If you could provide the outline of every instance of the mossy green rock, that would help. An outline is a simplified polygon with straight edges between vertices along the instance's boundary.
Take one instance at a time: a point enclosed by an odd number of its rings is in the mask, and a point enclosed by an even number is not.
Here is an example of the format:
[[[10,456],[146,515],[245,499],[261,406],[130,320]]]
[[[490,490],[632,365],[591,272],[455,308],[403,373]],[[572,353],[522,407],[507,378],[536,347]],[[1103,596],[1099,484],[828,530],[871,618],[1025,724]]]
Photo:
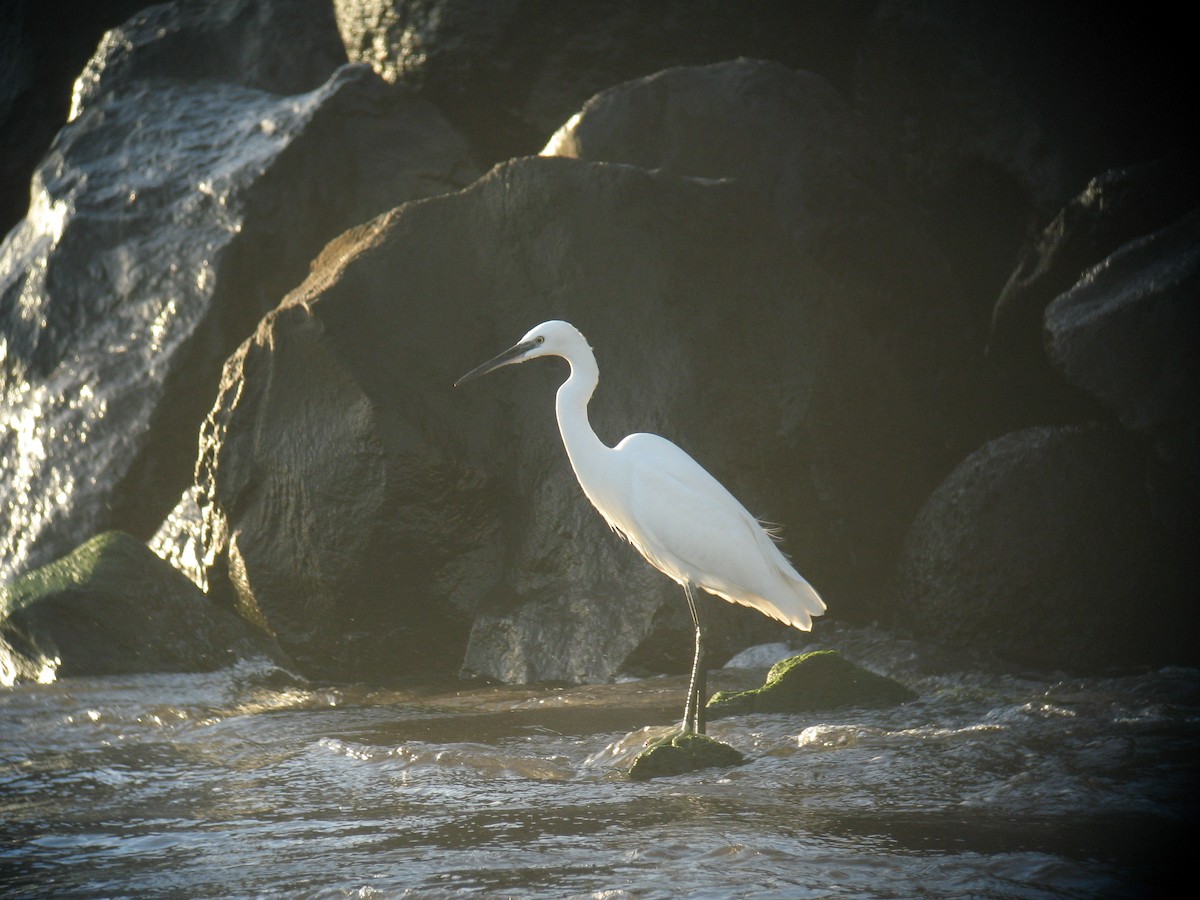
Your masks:
[[[771,668],[762,687],[742,692],[718,692],[708,701],[707,708],[710,717],[761,712],[801,712],[851,707],[876,707],[897,705],[916,698],[916,694],[900,683],[862,668],[844,659],[836,651],[826,650],[807,653],[781,660]]]
[[[745,762],[744,755],[730,746],[705,735],[690,733],[676,732],[652,743],[635,758],[629,772],[630,777],[636,780],[643,780],[663,776],[679,775],[705,768],[737,766]]]
[[[106,532],[88,541],[67,556],[0,587],[0,675],[6,683],[46,677],[47,669],[63,676],[214,670],[245,656],[272,654],[269,640],[255,633],[236,613],[215,604],[189,580],[133,536],[120,532]]]

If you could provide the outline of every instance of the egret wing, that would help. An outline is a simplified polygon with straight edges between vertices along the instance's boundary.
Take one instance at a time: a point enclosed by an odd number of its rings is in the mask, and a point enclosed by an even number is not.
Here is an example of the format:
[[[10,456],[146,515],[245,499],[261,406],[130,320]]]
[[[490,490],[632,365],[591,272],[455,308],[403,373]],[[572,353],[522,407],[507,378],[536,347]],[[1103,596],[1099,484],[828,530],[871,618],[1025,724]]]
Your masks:
[[[761,531],[756,521],[726,488],[682,450],[670,442],[652,435],[639,435],[640,441],[623,443],[622,452],[634,451],[629,462],[631,523],[639,535],[660,558],[674,562],[674,571],[663,570],[673,577],[683,576],[695,584],[702,584],[706,576],[723,580],[734,578],[760,555],[752,531]]]
[[[772,617],[807,630],[812,616],[821,614],[825,607],[817,594],[795,570],[759,523],[725,487],[679,447],[654,435],[634,435],[617,448],[628,454],[629,498],[629,532],[627,536],[651,563],[678,582],[689,582],[733,602],[751,606]]]

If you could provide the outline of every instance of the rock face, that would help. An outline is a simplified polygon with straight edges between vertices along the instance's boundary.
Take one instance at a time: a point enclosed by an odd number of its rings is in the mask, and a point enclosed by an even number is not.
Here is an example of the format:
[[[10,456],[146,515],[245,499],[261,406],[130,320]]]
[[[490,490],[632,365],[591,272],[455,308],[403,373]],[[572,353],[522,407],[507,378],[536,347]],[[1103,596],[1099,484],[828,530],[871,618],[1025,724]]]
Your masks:
[[[149,538],[191,480],[196,430],[210,404],[222,361],[283,293],[302,279],[313,256],[330,236],[403,200],[437,193],[474,177],[462,140],[431,107],[387,86],[364,67],[345,67],[309,93],[280,94],[228,80],[240,76],[274,90],[305,89],[331,55],[327,47],[301,64],[268,31],[288,4],[188,4],[153,9],[104,41],[82,80],[75,115],[35,174],[30,213],[0,246],[0,396],[6,426],[0,436],[0,498],[11,513],[0,525],[0,577],[9,577],[59,554],[99,529],[118,527]],[[248,71],[224,67],[227,57],[200,52],[208,41],[237,56],[267,48]],[[194,54],[181,52],[195,38]]]
[[[232,612],[215,605],[185,577],[131,536],[116,531],[95,537],[65,557],[0,588],[0,683],[10,685],[16,681],[44,679],[54,672],[61,676],[106,675],[153,672],[206,671],[228,665],[239,658],[271,654],[273,648]]]
[[[928,334],[943,336],[942,345],[960,345],[966,330],[949,276],[949,265],[922,229],[921,217],[880,148],[880,142],[863,119],[825,78],[812,72],[796,72],[776,62],[740,59],[706,66],[674,68],[613,87],[594,96],[552,138],[542,153],[664,169],[696,178],[731,178],[763,195],[805,253],[814,257],[832,275],[848,284],[847,297],[870,328],[892,340],[891,352],[919,356],[928,369]]]
[[[336,69],[348,61],[338,35],[328,0],[226,0],[215,4],[206,0],[181,0],[149,7],[106,34],[75,84],[69,118],[73,119],[94,102],[116,91],[119,87],[148,79],[191,81],[204,78],[236,83],[244,87],[281,95],[304,93],[318,89]]]
[[[961,647],[980,647],[1036,667],[1092,671],[1124,665],[1195,663],[1200,660],[1190,630],[1198,581],[1195,563],[1187,560],[1195,548],[1186,548],[1157,521],[1145,484],[1145,454],[1141,444],[1113,427],[1059,427],[1032,428],[992,441],[963,462],[932,495],[913,526],[901,566],[902,615],[913,632]]]
[[[592,423],[610,445],[634,430],[656,431],[677,440],[755,510],[786,524],[786,545],[818,587],[849,569],[841,534],[829,528],[829,487],[838,483],[839,452],[867,422],[884,429],[899,413],[888,385],[896,381],[870,337],[855,327],[829,277],[798,253],[770,210],[737,185],[690,180],[628,167],[531,157],[501,166],[466,191],[403,207],[345,236],[326,250],[313,274],[230,360],[202,445],[200,472],[210,491],[210,585],[228,579],[247,614],[267,624],[306,671],[365,678],[460,664],[472,673],[511,681],[604,679],[635,660],[647,668],[665,661],[649,648],[670,643],[682,657],[691,646],[681,592],[608,531],[578,490],[552,418],[551,390],[565,374],[551,362],[498,374],[455,392],[455,378],[508,345],[533,323],[558,316],[573,321],[597,348],[602,375]],[[714,601],[726,655],[770,623],[755,612]],[[863,413],[835,415],[852,384]]]

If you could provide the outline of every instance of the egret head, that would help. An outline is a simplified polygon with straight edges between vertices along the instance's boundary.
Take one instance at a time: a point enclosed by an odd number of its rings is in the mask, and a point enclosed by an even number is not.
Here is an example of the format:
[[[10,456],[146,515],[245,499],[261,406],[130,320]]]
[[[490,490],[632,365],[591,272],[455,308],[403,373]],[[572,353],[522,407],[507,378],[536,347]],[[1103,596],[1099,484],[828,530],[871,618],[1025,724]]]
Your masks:
[[[531,329],[512,347],[467,373],[455,382],[456,387],[503,366],[520,363],[542,356],[560,356],[572,361],[582,349],[591,351],[580,332],[567,322],[559,320],[551,320],[538,325]]]

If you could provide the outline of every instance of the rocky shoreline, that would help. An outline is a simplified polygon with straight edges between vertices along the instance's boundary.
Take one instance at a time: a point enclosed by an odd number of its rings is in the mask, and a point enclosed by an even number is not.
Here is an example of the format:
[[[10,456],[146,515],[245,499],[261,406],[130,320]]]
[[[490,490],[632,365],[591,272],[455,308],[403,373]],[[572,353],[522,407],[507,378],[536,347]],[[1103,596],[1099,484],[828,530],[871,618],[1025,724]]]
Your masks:
[[[1091,672],[1200,662],[1192,636],[1197,589],[1200,189],[1173,119],[1193,98],[1173,77],[1169,36],[1147,26],[1122,32],[1079,11],[1036,17],[1031,6],[916,2],[741,6],[580,4],[573,15],[526,2],[410,4],[392,0],[179,0],[143,10],[105,33],[57,108],[54,140],[23,178],[31,201],[0,247],[0,579],[0,639],[10,681],[41,677],[52,654],[62,675],[201,666],[264,648],[306,678],[368,682],[447,672],[512,683],[602,681],[624,674],[685,671],[689,621],[675,590],[605,528],[578,491],[557,442],[548,400],[555,373],[516,393],[500,379],[470,396],[452,392],[453,378],[535,321],[566,317],[591,338],[606,377],[591,414],[602,438],[654,430],[684,446],[763,518],[784,523],[785,546],[829,603],[830,617],[884,626],[1040,669]],[[191,651],[139,654],[77,624],[88,617],[156,643],[160,598],[137,601],[148,573],[79,604],[32,597],[31,584],[112,530],[160,555],[137,565],[187,574]],[[14,76],[0,95],[0,125],[12,141],[44,92],[45,26],[27,3],[10,26]],[[715,661],[789,634],[750,611],[717,604]],[[19,636],[33,614],[80,639],[49,650]]]

